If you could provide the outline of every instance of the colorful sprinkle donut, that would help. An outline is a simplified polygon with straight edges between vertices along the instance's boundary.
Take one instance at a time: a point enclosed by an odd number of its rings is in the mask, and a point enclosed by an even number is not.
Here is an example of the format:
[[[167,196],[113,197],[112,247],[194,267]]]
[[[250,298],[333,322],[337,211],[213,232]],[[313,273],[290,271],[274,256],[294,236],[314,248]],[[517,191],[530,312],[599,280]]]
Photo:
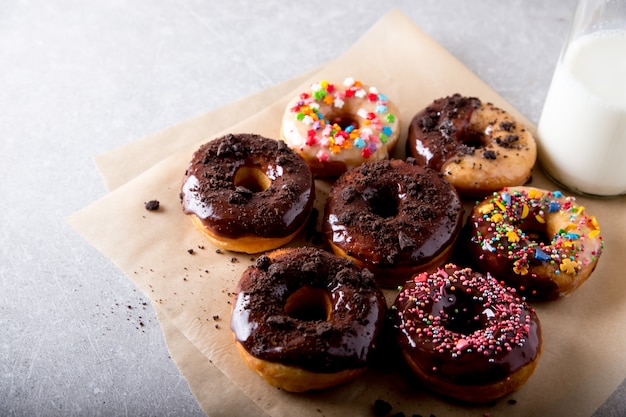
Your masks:
[[[350,168],[357,166],[366,161],[374,161],[388,158],[399,137],[399,126],[398,111],[385,94],[379,91],[376,87],[368,86],[353,78],[346,78],[342,84],[336,84],[325,81],[313,83],[308,91],[302,93],[292,99],[287,106],[282,119],[281,138],[308,162],[314,174],[327,177],[336,177]]]
[[[467,268],[461,268],[453,264],[448,264],[432,273],[423,272],[417,275],[401,289],[391,309],[395,324],[397,339],[402,353],[413,372],[430,388],[443,395],[464,401],[484,403],[508,394],[520,388],[530,377],[534,371],[541,354],[543,342],[540,323],[534,310],[513,289],[503,286],[489,274],[484,275]]]
[[[587,213],[584,206],[577,204],[574,197],[565,196],[559,191],[549,191],[527,187],[511,187],[495,193],[475,206],[471,214],[469,224],[471,231],[469,248],[478,268],[484,272],[488,271],[498,278],[515,287],[523,294],[533,299],[552,300],[569,294],[581,285],[594,270],[603,249],[603,240],[600,234],[600,227],[595,217]]]

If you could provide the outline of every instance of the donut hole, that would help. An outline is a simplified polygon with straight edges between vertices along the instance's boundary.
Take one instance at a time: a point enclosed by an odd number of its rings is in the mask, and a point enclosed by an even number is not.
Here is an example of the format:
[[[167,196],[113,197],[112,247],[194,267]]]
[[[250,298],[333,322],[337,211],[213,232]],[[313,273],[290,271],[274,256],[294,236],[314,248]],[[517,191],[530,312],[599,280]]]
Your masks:
[[[351,115],[346,113],[335,113],[328,116],[327,115],[327,119],[331,125],[337,124],[339,126],[344,130],[349,127],[358,128],[359,124],[355,118]]]
[[[465,129],[460,137],[460,142],[466,146],[475,149],[479,149],[485,147],[489,142],[487,135],[482,132],[470,129]]]
[[[256,167],[242,166],[235,173],[233,182],[235,187],[243,187],[254,193],[265,191],[271,186],[272,181],[263,171]]]
[[[529,216],[525,218],[520,226],[521,230],[525,233],[527,240],[534,243],[546,245],[547,246],[552,244],[552,240],[555,234],[559,233],[559,227],[557,227],[553,224],[549,223],[540,223],[537,221],[535,216]]]
[[[547,246],[551,245],[552,237],[547,234],[545,230],[528,230],[525,231],[527,239],[532,242],[540,245]]]
[[[376,189],[369,187],[363,191],[363,197],[368,204],[371,212],[375,215],[385,219],[397,217],[399,211],[397,197],[391,188],[392,187],[384,187]]]
[[[289,296],[285,304],[285,314],[292,318],[303,321],[329,321],[332,310],[332,305],[330,295],[324,289],[316,288],[309,286],[303,286]]]
[[[484,311],[478,303],[474,300],[472,295],[464,292],[455,291],[444,297],[447,301],[447,305],[443,307],[442,323],[443,327],[453,332],[468,335],[473,333],[482,327],[481,316],[490,313]]]

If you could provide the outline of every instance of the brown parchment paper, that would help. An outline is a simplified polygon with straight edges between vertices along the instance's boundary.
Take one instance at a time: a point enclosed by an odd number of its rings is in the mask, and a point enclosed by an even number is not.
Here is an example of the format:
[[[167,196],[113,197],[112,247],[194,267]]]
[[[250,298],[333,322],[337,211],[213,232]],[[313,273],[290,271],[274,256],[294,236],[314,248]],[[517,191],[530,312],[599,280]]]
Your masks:
[[[160,317],[172,353],[184,348],[185,364],[181,368],[188,380],[204,411],[210,415],[240,415],[235,397],[245,393],[255,414],[284,415],[369,415],[375,398],[391,402],[397,412],[444,415],[469,415],[488,412],[492,415],[557,415],[588,416],[599,406],[626,376],[626,354],[622,346],[625,341],[626,285],[622,275],[626,262],[621,255],[626,248],[623,237],[626,227],[623,214],[626,200],[580,200],[600,221],[607,248],[593,277],[570,297],[553,303],[536,305],[544,330],[544,352],[536,372],[527,384],[511,397],[517,400],[515,406],[502,399],[491,406],[465,406],[444,401],[431,394],[407,375],[397,358],[384,358],[359,380],[323,392],[294,395],[270,387],[244,365],[233,348],[232,335],[228,327],[233,289],[241,273],[252,261],[250,256],[216,252],[199,234],[181,212],[178,194],[184,168],[198,143],[168,157],[99,201],[69,217],[68,222],[92,244],[115,263],[152,301]],[[376,86],[397,103],[406,127],[411,115],[435,98],[455,92],[477,96],[493,102],[526,121],[494,92],[399,12],[391,10],[347,52],[324,68],[325,78],[333,80],[353,76]],[[226,129],[230,132],[252,132],[277,137],[281,115],[287,100],[305,87],[306,83],[249,119]],[[217,370],[205,366],[207,362],[214,365],[230,382],[230,386],[204,385],[200,369],[204,369],[208,380]],[[162,209],[157,212],[145,212],[142,202],[155,198],[161,201]],[[533,185],[546,188],[554,188],[536,168]],[[372,48],[380,49],[380,58],[373,62],[360,59]],[[320,184],[320,201],[324,198],[325,184]],[[300,237],[293,245],[306,244]],[[388,302],[395,294],[387,291]]]

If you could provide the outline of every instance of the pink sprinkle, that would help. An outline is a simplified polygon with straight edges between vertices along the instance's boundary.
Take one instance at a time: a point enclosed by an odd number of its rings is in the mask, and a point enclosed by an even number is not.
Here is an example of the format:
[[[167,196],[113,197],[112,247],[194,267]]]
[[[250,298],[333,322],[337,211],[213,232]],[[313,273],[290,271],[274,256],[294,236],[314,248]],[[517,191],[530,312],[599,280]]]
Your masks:
[[[322,162],[327,162],[329,159],[329,155],[324,152],[321,149],[316,155],[319,161]]]
[[[469,342],[466,339],[462,338],[463,339],[459,339],[459,340],[456,344],[456,349],[460,351],[464,349],[469,346]]]

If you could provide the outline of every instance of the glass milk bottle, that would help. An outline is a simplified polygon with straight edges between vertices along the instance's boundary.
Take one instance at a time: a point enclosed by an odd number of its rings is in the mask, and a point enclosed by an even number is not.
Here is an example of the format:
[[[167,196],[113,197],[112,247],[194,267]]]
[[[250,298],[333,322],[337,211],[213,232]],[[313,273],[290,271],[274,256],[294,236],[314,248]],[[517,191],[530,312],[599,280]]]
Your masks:
[[[559,58],[538,126],[539,159],[546,173],[559,184],[575,192],[592,196],[613,196],[626,194],[626,0],[580,0],[566,41]]]

